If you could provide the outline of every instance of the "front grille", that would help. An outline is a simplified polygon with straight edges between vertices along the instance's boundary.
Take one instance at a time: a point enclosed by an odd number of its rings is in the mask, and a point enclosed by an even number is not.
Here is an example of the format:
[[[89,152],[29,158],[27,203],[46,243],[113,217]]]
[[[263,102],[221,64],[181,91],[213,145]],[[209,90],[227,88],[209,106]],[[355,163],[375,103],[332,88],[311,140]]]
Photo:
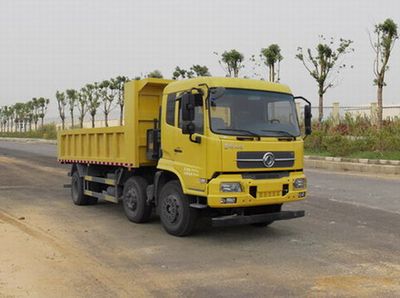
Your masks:
[[[279,179],[285,177],[289,177],[289,172],[287,171],[276,171],[274,172],[261,172],[243,173],[242,176],[243,179],[253,179],[257,180],[262,179]]]
[[[280,168],[291,167],[294,165],[295,157],[293,151],[263,151],[259,152],[237,152],[237,167],[240,168]],[[274,161],[275,161],[273,165],[269,167],[266,166],[264,162],[264,156],[268,153],[272,153],[274,157]]]
[[[271,191],[267,192],[258,192],[257,194],[257,198],[263,198],[276,197],[281,196],[281,191]]]

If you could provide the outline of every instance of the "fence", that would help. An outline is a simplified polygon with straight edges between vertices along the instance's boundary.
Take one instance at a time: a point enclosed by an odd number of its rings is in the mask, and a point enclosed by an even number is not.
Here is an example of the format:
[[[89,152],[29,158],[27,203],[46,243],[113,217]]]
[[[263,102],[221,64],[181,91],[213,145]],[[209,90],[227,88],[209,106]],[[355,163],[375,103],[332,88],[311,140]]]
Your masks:
[[[348,114],[354,117],[358,116],[367,117],[371,120],[372,124],[377,122],[377,114],[378,108],[376,103],[371,103],[370,105],[360,106],[342,106],[338,103],[333,103],[333,106],[327,106],[323,107],[323,121],[329,118],[337,122],[347,114]],[[400,118],[400,105],[394,105],[390,106],[386,106],[382,108],[384,120]],[[297,103],[297,110],[300,118],[303,118],[303,106],[301,103]],[[312,109],[313,118],[315,119],[318,118],[319,112],[318,106],[313,106]]]

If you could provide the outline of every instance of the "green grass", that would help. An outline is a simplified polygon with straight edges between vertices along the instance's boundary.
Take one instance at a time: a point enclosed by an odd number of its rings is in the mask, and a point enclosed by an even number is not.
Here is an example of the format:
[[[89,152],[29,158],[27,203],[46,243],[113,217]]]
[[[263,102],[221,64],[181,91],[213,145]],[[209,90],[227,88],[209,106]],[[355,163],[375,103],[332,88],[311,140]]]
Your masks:
[[[353,158],[370,159],[374,159],[395,160],[400,160],[400,148],[399,151],[379,152],[370,151],[356,152],[352,153],[345,157]],[[332,156],[334,155],[326,151],[317,151],[305,150],[305,154],[307,155],[316,156]]]
[[[0,132],[0,138],[2,137],[17,138],[36,138],[54,140],[57,138],[57,133],[55,124],[47,124],[42,127],[40,127],[37,131],[17,132]]]

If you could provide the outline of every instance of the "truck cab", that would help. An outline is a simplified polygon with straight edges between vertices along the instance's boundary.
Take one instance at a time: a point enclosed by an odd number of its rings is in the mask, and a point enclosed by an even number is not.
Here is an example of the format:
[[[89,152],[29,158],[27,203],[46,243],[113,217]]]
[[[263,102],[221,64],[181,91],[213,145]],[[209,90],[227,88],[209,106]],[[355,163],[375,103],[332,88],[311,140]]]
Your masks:
[[[245,223],[249,222],[265,226],[276,219],[299,217],[303,212],[280,213],[282,204],[304,199],[306,195],[306,178],[303,171],[303,143],[294,98],[289,88],[285,85],[254,80],[231,78],[196,78],[188,80],[173,82],[164,89],[162,104],[160,126],[161,133],[157,169],[173,174],[179,182],[183,193],[191,198],[190,207],[200,209],[213,209],[214,213],[213,224],[219,226]],[[260,214],[275,213],[277,218],[266,216],[260,223]],[[177,206],[169,206],[163,211],[176,210]]]

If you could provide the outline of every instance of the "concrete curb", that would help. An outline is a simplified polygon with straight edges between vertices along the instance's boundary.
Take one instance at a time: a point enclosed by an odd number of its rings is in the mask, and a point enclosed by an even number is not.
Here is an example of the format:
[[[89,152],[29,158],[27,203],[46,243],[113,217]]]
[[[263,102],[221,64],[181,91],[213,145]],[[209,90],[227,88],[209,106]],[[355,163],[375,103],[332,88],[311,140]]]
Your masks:
[[[21,143],[33,143],[48,144],[52,144],[56,145],[58,141],[54,140],[41,139],[31,138],[14,138],[4,137],[0,137],[0,141],[18,142]]]
[[[305,156],[304,162],[306,168],[314,168],[331,170],[342,171],[353,171],[367,173],[381,174],[396,175],[400,175],[400,161],[396,160],[382,160],[360,159],[356,159],[336,157]]]

